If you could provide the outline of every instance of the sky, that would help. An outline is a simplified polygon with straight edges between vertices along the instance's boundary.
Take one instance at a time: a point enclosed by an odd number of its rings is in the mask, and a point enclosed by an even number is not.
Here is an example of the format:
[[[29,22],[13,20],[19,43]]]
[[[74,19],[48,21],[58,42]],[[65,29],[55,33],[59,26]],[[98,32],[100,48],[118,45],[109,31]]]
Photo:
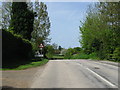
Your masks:
[[[80,36],[79,26],[81,26],[81,25],[80,21],[84,21],[85,20],[86,12],[87,8],[88,10],[88,5],[92,4],[94,2],[46,2],[45,4],[47,5],[47,9],[51,24],[51,29],[50,27],[51,32],[50,34],[50,38],[52,38],[51,40],[51,44],[54,43],[55,43],[63,47],[64,48],[68,48],[79,47],[81,46],[79,42]]]
[[[59,46],[63,46],[62,47],[67,49],[68,48],[79,47],[81,46],[79,41],[81,37],[80,36],[79,26],[81,26],[81,25],[80,21],[84,21],[86,16],[86,10],[88,9],[88,5],[95,3],[96,2],[45,2],[46,6],[47,4],[47,9],[51,24],[51,26],[50,30],[51,30],[49,38],[51,38],[51,44],[55,43]]]

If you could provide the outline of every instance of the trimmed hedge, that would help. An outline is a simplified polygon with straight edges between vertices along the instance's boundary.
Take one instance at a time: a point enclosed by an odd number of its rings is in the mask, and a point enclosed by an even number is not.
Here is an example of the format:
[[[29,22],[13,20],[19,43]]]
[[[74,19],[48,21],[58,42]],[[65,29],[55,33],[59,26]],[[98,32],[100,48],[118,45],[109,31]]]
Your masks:
[[[31,58],[32,54],[32,46],[29,40],[23,39],[20,35],[14,34],[13,33],[13,32],[5,30],[2,30],[2,55],[3,67],[4,65],[5,64],[11,62],[17,62],[21,60],[27,60]]]

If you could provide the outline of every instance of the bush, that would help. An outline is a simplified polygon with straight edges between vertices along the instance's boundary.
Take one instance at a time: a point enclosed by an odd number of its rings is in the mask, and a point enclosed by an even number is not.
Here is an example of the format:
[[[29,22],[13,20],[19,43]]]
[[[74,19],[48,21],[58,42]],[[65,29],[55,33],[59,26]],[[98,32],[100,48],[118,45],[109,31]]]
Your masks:
[[[23,39],[22,36],[15,34],[14,35],[12,31],[2,30],[2,55],[3,65],[10,62],[16,62],[20,60],[27,60],[31,58],[32,56],[32,46],[29,40]]]
[[[117,60],[115,61],[120,61],[120,47],[119,47],[115,49],[113,55],[112,54],[112,59]]]
[[[45,55],[48,59],[52,59],[54,54],[54,50],[53,46],[49,45],[45,47],[46,51],[45,49]]]
[[[49,53],[46,54],[46,55],[48,59],[52,59],[53,58],[53,54]]]
[[[76,54],[72,56],[72,59],[89,59],[89,55],[82,53],[78,54]]]
[[[75,54],[70,58],[73,59],[99,59],[96,54],[96,53],[87,54],[83,53],[78,53],[80,54]]]
[[[66,52],[64,56],[65,59],[71,59],[71,57],[74,53],[74,50],[71,48],[69,48]]]
[[[99,59],[96,53],[92,53],[90,54],[89,55],[89,59],[98,59],[99,61]]]
[[[66,52],[65,56],[63,57],[66,59],[71,59],[72,54],[70,52]]]

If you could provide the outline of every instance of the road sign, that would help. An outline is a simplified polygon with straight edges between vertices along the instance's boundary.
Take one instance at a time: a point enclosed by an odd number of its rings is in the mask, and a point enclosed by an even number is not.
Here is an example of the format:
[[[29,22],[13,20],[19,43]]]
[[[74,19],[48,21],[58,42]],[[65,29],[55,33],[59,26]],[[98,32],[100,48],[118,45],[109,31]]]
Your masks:
[[[45,55],[41,54],[37,54],[39,55],[35,55],[35,57],[43,57]]]
[[[39,45],[39,48],[43,48],[44,47],[42,43]]]

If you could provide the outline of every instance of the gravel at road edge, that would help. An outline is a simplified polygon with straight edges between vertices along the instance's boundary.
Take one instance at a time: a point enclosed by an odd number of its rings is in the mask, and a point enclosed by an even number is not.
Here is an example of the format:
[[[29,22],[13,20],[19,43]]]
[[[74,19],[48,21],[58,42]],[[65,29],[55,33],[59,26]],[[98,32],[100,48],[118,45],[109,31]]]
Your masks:
[[[43,65],[43,66],[31,68],[23,70],[12,70],[2,71],[2,86],[3,88],[7,87],[14,88],[29,88],[33,81],[33,79],[35,76],[35,74],[38,70],[41,71],[40,75],[42,73],[46,65]]]

